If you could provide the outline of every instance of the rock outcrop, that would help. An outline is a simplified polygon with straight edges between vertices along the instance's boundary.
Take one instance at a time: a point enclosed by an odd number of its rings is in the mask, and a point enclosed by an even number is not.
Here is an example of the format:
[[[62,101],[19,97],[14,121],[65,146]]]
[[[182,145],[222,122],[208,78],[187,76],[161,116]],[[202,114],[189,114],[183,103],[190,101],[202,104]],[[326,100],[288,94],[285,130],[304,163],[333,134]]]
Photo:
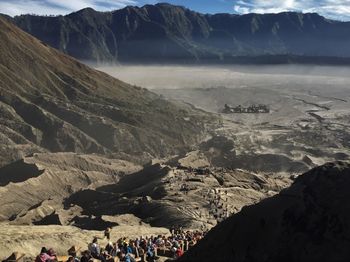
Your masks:
[[[350,185],[350,163],[336,162],[327,164],[316,168],[298,177],[290,188],[284,190],[280,193],[257,204],[243,208],[242,211],[226,220],[210,231],[201,242],[178,261],[288,261],[346,261],[349,256],[350,212],[349,205],[350,193],[348,189]]]
[[[123,160],[108,159],[92,155],[80,155],[72,153],[47,153],[43,154],[37,154],[0,168],[0,221],[11,221],[12,224],[57,224],[57,221],[64,224],[68,223],[75,216],[81,213],[81,209],[69,206],[65,208],[63,204],[64,199],[81,190],[89,188],[94,189],[106,185],[114,184],[122,177],[140,170],[142,167]]]
[[[258,202],[277,193],[284,188],[290,185],[291,181],[288,177],[257,174],[240,170],[233,170],[221,168],[196,168],[181,166],[176,166],[162,163],[149,166],[140,171],[123,177],[114,184],[102,186],[95,189],[82,190],[72,195],[65,200],[65,206],[79,206],[87,216],[114,216],[124,214],[132,214],[142,219],[142,221],[154,226],[166,227],[179,226],[190,229],[209,229],[231,214],[236,213],[244,206]],[[179,162],[183,163],[187,162],[180,159]],[[191,157],[195,156],[194,152]]]

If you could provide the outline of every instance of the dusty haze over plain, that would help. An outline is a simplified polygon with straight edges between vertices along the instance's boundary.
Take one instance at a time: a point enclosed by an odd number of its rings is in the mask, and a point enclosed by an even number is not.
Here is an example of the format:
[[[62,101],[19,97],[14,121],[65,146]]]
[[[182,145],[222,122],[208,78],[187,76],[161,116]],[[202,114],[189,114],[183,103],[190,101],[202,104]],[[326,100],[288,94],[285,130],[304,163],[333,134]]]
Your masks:
[[[103,66],[96,68],[107,73],[126,82],[151,89],[193,88],[203,88],[224,86],[227,87],[259,86],[273,85],[273,86],[289,84],[293,81],[300,84],[304,83],[307,84],[314,83],[316,89],[318,84],[322,84],[342,85],[350,83],[350,68],[338,66],[321,66],[287,65],[265,66],[191,66],[155,65],[124,65],[122,66]]]
[[[219,114],[226,120],[223,128],[218,133],[235,141],[235,149],[237,154],[242,155],[269,154],[277,156],[287,156],[296,161],[300,161],[306,157],[312,159],[312,163],[319,164],[334,160],[334,154],[341,154],[350,155],[349,149],[350,129],[349,115],[350,103],[350,67],[277,65],[275,66],[139,66],[105,67],[100,69],[124,81],[147,88],[169,99],[189,103],[201,109],[214,113],[221,113],[225,104],[248,106],[255,104],[263,104],[268,106],[271,110],[269,114]],[[250,159],[241,162],[251,163]],[[316,149],[317,152],[310,152]]]

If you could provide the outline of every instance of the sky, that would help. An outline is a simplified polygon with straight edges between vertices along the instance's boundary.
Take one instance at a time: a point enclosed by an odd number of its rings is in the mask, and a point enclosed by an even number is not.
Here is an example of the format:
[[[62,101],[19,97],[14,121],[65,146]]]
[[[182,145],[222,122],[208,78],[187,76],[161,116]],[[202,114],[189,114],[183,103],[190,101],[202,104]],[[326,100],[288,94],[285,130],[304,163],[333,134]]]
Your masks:
[[[350,21],[350,0],[164,0],[160,1],[154,0],[0,0],[0,13],[4,13],[13,16],[23,14],[54,15],[67,14],[81,9],[86,7],[90,7],[100,11],[110,11],[122,8],[128,5],[133,5],[142,6],[146,4],[154,4],[160,2],[167,2],[172,4],[181,5],[196,11],[204,13],[229,13],[244,14],[253,12],[256,13],[276,13],[285,11],[312,12],[316,12],[328,18],[345,21]]]

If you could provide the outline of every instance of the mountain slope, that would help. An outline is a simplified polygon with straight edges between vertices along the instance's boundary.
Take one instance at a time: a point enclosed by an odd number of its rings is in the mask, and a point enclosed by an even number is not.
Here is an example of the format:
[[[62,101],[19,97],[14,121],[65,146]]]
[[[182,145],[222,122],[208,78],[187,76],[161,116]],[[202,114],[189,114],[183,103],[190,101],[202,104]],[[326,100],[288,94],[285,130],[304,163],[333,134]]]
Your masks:
[[[350,211],[348,203],[350,198],[349,188],[350,182],[350,163],[338,162],[318,167],[297,178],[293,185],[279,194],[255,205],[243,208],[241,212],[224,221],[211,231],[200,243],[187,253],[180,261],[331,261],[346,261],[350,254],[349,248],[350,244],[348,236],[350,232]]]
[[[37,223],[54,212],[59,216],[61,223],[65,223],[71,218],[71,214],[75,215],[80,211],[73,208],[69,210],[62,205],[63,200],[82,189],[94,189],[100,186],[114,184],[123,176],[129,174],[139,171],[141,167],[126,161],[105,158],[93,155],[87,155],[71,153],[46,153],[42,154],[38,153],[27,157],[0,168],[0,222],[9,221],[16,224],[26,224]]]
[[[24,30],[52,46],[79,59],[100,62],[145,62],[168,61],[174,62],[187,61],[223,61],[234,62],[236,56],[286,55],[290,54],[302,56],[325,56],[350,57],[350,23],[329,20],[317,14],[311,13],[304,14],[289,12],[277,14],[264,14],[233,15],[227,14],[204,15],[179,6],[175,6],[168,4],[158,4],[141,7],[129,7],[111,12],[102,13],[89,8],[65,16],[47,17],[24,15],[15,17],[13,21]]]
[[[1,156],[6,157],[10,160],[17,159],[20,152],[28,153],[48,150],[55,152],[63,151],[108,154],[116,153],[143,156],[164,156],[177,151],[196,142],[205,129],[205,121],[212,120],[209,116],[197,111],[184,107],[177,106],[144,89],[126,84],[103,73],[90,68],[46,45],[22,31],[4,19],[0,18],[0,85],[0,110],[1,114],[0,139],[2,143]]]

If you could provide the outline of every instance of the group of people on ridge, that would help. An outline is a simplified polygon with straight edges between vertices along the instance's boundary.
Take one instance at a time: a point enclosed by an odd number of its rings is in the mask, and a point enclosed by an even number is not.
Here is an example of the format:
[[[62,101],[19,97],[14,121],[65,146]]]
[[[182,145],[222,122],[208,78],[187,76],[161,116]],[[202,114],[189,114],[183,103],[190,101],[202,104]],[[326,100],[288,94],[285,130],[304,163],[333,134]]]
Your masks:
[[[125,237],[119,239],[115,242],[110,241],[110,235],[111,229],[107,229],[105,232],[105,237],[109,241],[106,246],[101,247],[96,236],[89,245],[87,250],[82,252],[80,256],[78,256],[78,248],[74,247],[74,246],[67,251],[69,256],[67,262],[91,262],[95,259],[104,262],[113,262],[118,261],[133,262],[137,260],[144,261],[156,261],[158,258],[159,252],[163,251],[163,255],[172,258],[178,258],[182,256],[184,252],[194,245],[204,236],[204,232],[194,231],[185,231],[180,228],[178,229],[172,228],[170,236],[161,235],[148,237],[141,237],[133,239],[129,239]],[[57,261],[57,257],[55,253],[52,249],[47,249],[43,247],[40,254],[36,257],[36,262],[50,262]]]

